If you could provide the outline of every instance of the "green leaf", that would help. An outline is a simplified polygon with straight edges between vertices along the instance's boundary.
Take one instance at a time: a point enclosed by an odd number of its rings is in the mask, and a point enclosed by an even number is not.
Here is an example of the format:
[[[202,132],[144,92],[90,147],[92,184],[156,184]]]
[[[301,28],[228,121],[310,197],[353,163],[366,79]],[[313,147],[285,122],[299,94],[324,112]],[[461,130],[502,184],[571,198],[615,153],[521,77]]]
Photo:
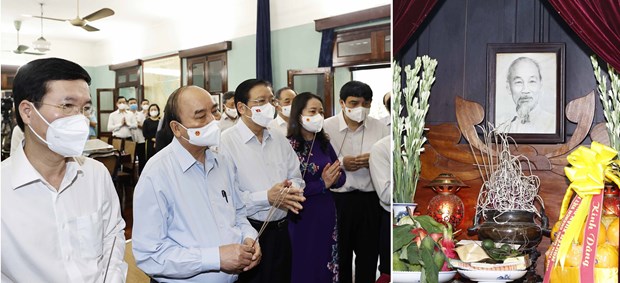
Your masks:
[[[439,270],[434,262],[432,253],[432,249],[431,251],[425,249],[421,249],[420,253],[422,260],[424,269],[423,274],[425,274],[425,280],[427,281],[420,281],[430,283],[438,282],[438,274]],[[424,239],[431,238],[429,237],[428,237]],[[431,241],[432,243],[432,238]]]
[[[421,263],[420,252],[420,251],[416,244],[414,242],[407,247],[407,253],[408,261],[413,264],[420,263]]]
[[[414,236],[414,235],[409,232],[413,229],[413,225],[400,225],[402,226],[397,226],[393,228],[393,250],[394,252],[399,250],[407,244],[411,242],[413,240]]]
[[[396,271],[408,271],[407,263],[399,259],[398,254],[394,254],[393,257],[393,270]]]
[[[445,226],[442,224],[434,220],[431,216],[427,215],[419,215],[421,216],[416,216],[414,217],[414,221],[418,222],[420,226],[426,230],[429,234],[432,233],[442,233]]]

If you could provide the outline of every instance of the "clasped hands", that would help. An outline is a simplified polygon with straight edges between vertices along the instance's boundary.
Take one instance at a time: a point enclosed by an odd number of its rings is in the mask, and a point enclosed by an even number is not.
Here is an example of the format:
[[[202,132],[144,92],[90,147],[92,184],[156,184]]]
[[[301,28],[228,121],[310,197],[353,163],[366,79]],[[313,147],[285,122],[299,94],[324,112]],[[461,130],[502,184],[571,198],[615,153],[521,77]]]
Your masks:
[[[262,252],[259,243],[254,244],[254,239],[249,238],[245,238],[243,244],[232,244],[224,245],[219,247],[220,259],[220,270],[227,273],[237,274],[251,269],[258,265],[262,256]]]
[[[362,168],[369,168],[369,159],[370,153],[364,153],[357,156],[345,156],[343,159],[344,167],[346,171],[356,171]]]
[[[305,197],[303,195],[303,189],[299,188],[291,187],[293,183],[289,180],[286,180],[280,183],[276,183],[273,187],[268,190],[267,194],[268,200],[270,205],[275,206],[279,208],[286,209],[296,214],[303,208],[301,202],[305,201]]]

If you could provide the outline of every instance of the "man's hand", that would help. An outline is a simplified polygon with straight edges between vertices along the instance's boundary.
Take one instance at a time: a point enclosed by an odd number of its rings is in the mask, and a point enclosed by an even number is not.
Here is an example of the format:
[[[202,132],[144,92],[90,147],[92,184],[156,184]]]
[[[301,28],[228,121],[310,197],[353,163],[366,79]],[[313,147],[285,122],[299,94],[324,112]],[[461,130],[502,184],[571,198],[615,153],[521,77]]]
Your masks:
[[[280,208],[284,208],[289,210],[297,214],[304,207],[299,203],[305,201],[305,197],[303,197],[303,190],[299,188],[291,188],[292,183],[288,180],[286,180],[281,183],[275,184],[272,188],[268,190],[268,200],[271,205]]]
[[[345,170],[351,172],[356,171],[361,168],[360,167],[358,164],[356,156],[347,156],[343,157],[343,162]]]
[[[252,263],[252,259],[256,249],[251,247],[251,245],[242,244],[231,244],[227,245],[219,246],[220,261],[220,270],[227,273],[232,273],[237,274],[242,272],[248,266]]]
[[[339,178],[341,174],[340,168],[340,164],[339,160],[337,160],[332,164],[328,163],[323,169],[322,174],[322,178],[325,184],[325,188],[330,188]]]
[[[126,120],[124,116],[123,115],[121,123],[122,125],[126,125]]]
[[[244,240],[244,244],[243,245],[251,247],[253,246],[254,247],[254,251],[250,265],[246,266],[243,270],[243,271],[247,271],[253,268],[259,264],[262,256],[262,250],[261,250],[259,242],[254,243],[254,239],[249,238],[245,238]]]
[[[356,163],[358,164],[359,168],[369,168],[369,161],[370,153],[365,153],[356,157]]]

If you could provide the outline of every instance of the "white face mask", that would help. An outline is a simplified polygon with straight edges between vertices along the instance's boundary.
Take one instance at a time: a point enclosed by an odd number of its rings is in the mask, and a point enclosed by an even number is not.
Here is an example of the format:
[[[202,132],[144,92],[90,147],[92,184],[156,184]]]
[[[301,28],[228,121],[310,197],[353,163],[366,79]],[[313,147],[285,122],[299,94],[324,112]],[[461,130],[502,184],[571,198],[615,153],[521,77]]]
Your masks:
[[[238,114],[236,109],[225,107],[225,111],[226,115],[230,116],[229,117],[234,119],[237,118]]]
[[[159,115],[159,111],[155,110],[154,111],[150,111],[149,113],[151,117],[157,117]]]
[[[252,115],[251,119],[257,124],[263,127],[267,127],[270,122],[274,119],[275,109],[275,108],[272,104],[268,103],[264,104],[266,105],[259,106],[255,106],[250,109],[252,113]]]
[[[83,115],[79,114],[57,119],[50,124],[33,105],[35,111],[49,126],[46,133],[46,139],[41,138],[32,127],[28,125],[34,134],[43,142],[47,144],[49,149],[58,154],[64,157],[72,157],[81,155],[83,151],[89,135],[89,128],[88,119]]]
[[[344,114],[352,120],[359,123],[360,122],[364,121],[368,114],[370,109],[360,106],[355,108],[351,108],[345,107]]]
[[[291,109],[291,105],[287,105],[289,106],[285,106],[281,107],[282,109],[281,113],[286,117],[289,117],[290,115]]]
[[[183,138],[187,140],[191,144],[198,146],[203,146],[214,147],[219,145],[220,137],[220,128],[218,125],[218,121],[214,120],[204,126],[199,128],[187,128],[179,123],[180,126],[187,130],[188,135],[190,139]]]
[[[126,110],[128,108],[127,104],[123,103],[119,104],[117,105],[119,106],[117,106],[119,110]]]
[[[141,109],[142,107],[142,111],[143,109],[144,111],[148,110],[149,106],[150,105],[142,105]]]
[[[306,130],[313,133],[317,133],[321,131],[323,126],[324,119],[323,115],[319,114],[317,114],[313,116],[306,116],[302,115],[301,117],[302,127]]]

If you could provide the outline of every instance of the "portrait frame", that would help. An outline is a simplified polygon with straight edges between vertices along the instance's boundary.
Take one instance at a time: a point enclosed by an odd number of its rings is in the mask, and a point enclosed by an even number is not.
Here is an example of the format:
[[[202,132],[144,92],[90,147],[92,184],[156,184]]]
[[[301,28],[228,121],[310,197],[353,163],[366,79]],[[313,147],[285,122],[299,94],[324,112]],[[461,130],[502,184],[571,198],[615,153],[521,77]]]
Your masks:
[[[565,43],[489,43],[487,47],[487,94],[486,121],[495,127],[507,133],[518,144],[564,143],[565,139]],[[526,80],[521,80],[517,83],[509,83],[508,77],[516,78],[509,74],[510,66],[518,57],[520,61],[536,62],[530,66],[535,66],[539,69],[540,81],[532,83],[539,87],[530,97],[529,90],[531,83]],[[521,89],[521,85],[525,85],[522,92],[515,89]],[[525,97],[523,104],[520,97]],[[517,109],[522,111],[517,115]],[[527,103],[534,99],[534,103]]]

